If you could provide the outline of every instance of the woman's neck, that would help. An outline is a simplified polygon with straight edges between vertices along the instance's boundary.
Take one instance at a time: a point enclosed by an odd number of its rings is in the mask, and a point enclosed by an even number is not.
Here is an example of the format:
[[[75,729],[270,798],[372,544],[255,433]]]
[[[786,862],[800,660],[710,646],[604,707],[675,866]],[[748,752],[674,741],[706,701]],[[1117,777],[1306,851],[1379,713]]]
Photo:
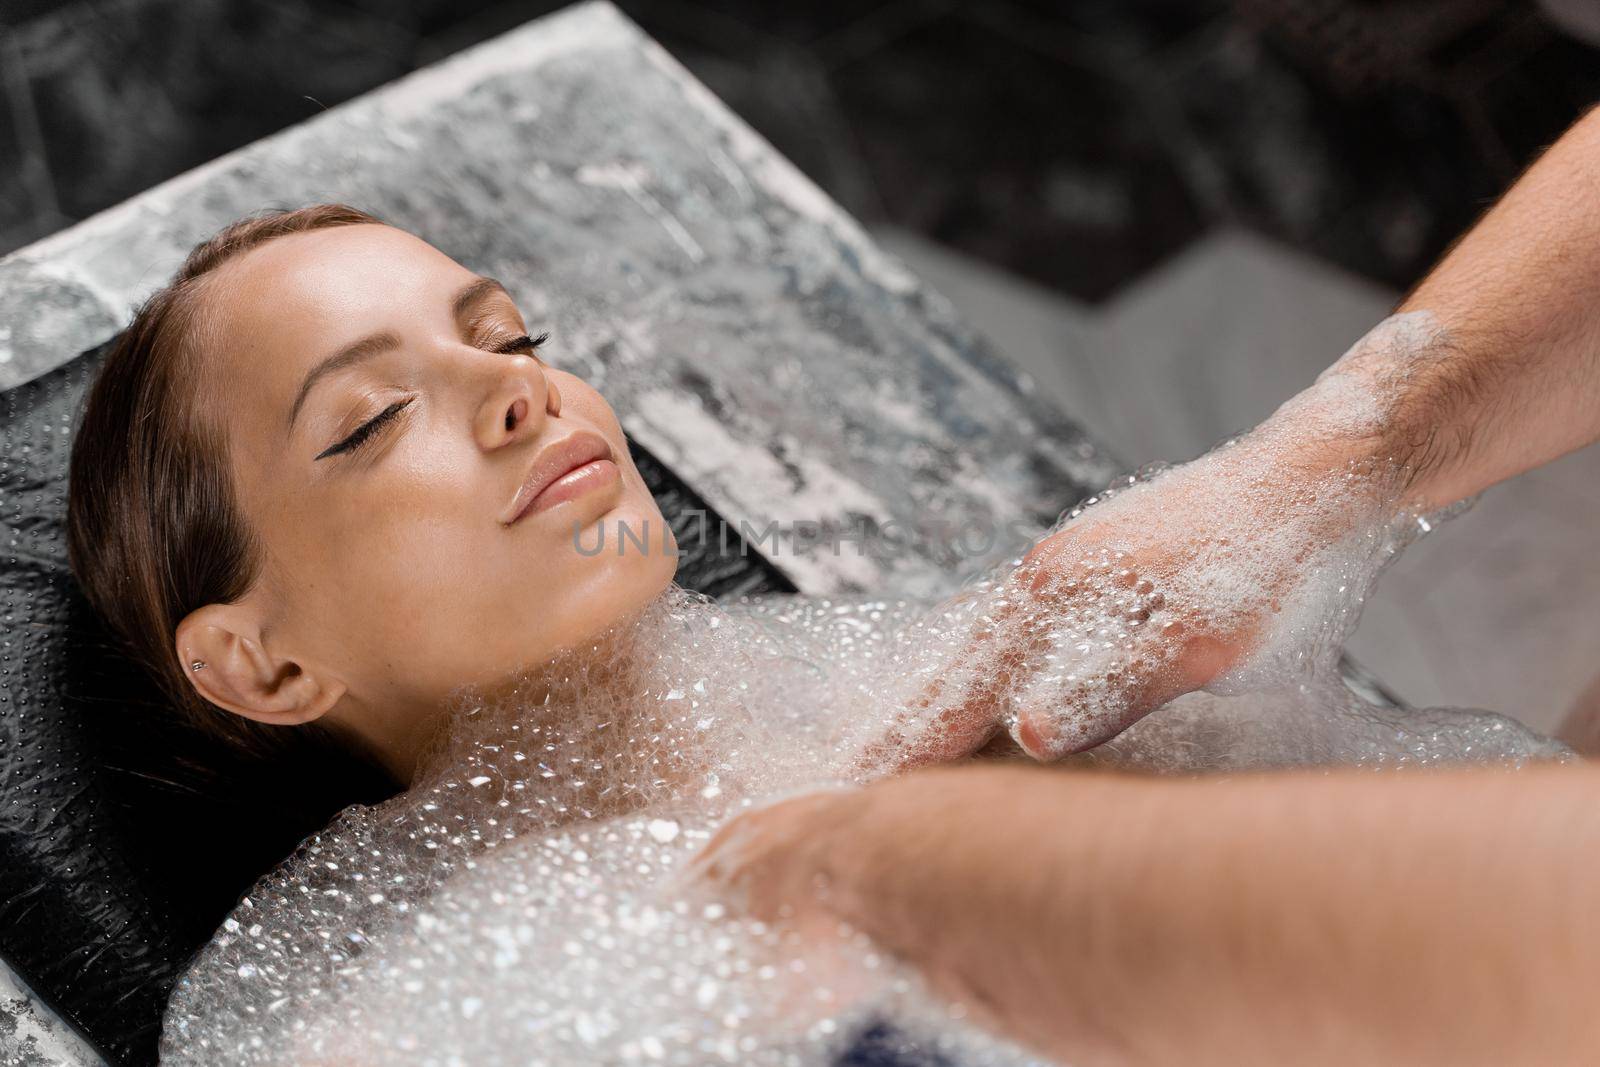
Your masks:
[[[398,780],[414,786],[420,778],[445,772],[473,746],[491,742],[514,721],[524,734],[536,731],[575,754],[581,750],[594,760],[610,761],[616,754],[607,748],[651,711],[638,697],[647,687],[644,677],[652,658],[644,644],[666,636],[642,631],[643,612],[637,612],[593,636],[582,639],[544,662],[524,667],[493,682],[463,687],[431,708],[400,716],[368,718],[373,729],[363,730],[365,745]]]

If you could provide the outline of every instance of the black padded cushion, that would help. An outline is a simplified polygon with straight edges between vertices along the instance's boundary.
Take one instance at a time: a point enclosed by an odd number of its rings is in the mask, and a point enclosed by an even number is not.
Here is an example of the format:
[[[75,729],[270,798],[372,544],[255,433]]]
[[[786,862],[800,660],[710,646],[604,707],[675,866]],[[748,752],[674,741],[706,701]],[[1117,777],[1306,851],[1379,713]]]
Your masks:
[[[316,749],[272,763],[245,759],[175,720],[145,675],[121,657],[78,590],[68,568],[64,527],[68,458],[80,404],[106,345],[5,394],[0,401],[0,954],[43,998],[115,1062],[154,1063],[162,1009],[174,980],[247,887],[339,809],[353,802],[380,799],[391,787],[354,760]],[[783,573],[736,537],[687,536],[701,521],[718,522],[715,511],[646,451],[629,442],[639,469],[680,536],[679,584],[715,597],[795,590]]]

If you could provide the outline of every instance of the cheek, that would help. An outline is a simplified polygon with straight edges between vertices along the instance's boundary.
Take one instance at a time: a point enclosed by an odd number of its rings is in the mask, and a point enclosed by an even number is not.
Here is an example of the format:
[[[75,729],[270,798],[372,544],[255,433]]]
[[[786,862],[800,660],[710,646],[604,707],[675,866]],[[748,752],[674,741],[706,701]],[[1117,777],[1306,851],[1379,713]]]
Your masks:
[[[528,624],[515,614],[526,607],[494,536],[499,527],[479,528],[460,513],[440,513],[429,506],[426,510],[374,509],[346,528],[309,569],[315,585],[297,600],[327,653],[358,690],[368,693],[400,692],[410,699],[438,700],[460,683],[494,675],[499,665],[514,662],[522,654],[513,637]]]
[[[281,571],[297,584],[291,595],[299,631],[338,647],[354,675],[421,692],[508,670],[558,637],[570,620],[572,596],[588,592],[597,566],[569,549],[570,534],[562,531],[543,536],[509,533],[495,521],[503,502],[453,466],[436,459],[425,473],[391,465],[384,478],[339,501],[307,506],[282,531],[285,559]]]
[[[307,492],[300,506],[286,512],[272,543],[279,547],[282,573],[297,583],[296,598],[306,603],[314,616],[348,633],[354,619],[366,630],[393,632],[418,626],[428,614],[451,604],[450,589],[458,588],[473,559],[481,559],[495,532],[493,502],[472,491],[473,480],[439,457],[407,466],[402,456],[389,455],[388,470],[357,475],[366,480],[355,492],[347,485],[326,493]]]

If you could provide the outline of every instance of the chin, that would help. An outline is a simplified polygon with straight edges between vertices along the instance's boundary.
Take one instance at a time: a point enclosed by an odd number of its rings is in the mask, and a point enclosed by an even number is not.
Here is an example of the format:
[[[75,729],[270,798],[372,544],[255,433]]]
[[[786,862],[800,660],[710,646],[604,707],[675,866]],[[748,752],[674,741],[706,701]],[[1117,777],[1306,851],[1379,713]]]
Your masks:
[[[677,543],[670,527],[651,498],[640,501],[627,497],[581,530],[572,547],[588,574],[586,582],[598,602],[607,605],[606,614],[615,619],[652,601],[669,586],[677,570]]]

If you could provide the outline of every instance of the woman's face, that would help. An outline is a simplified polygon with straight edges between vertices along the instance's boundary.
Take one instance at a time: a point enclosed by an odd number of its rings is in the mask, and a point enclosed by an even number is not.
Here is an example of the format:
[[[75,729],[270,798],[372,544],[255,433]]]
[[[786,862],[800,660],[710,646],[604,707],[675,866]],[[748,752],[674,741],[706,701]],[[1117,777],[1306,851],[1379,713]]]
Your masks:
[[[527,341],[530,330],[506,291],[408,233],[387,226],[353,225],[278,238],[222,266],[201,295],[204,409],[226,435],[241,510],[264,548],[264,571],[246,598],[231,605],[210,605],[186,618],[177,632],[179,655],[208,663],[193,679],[209,700],[267,722],[303,722],[327,713],[383,746],[403,746],[458,685],[494,683],[590,636],[659,595],[676,571],[676,545],[631,458],[621,427],[606,400],[581,380],[544,362]],[[518,515],[531,491],[598,453],[607,457],[561,479]]]

